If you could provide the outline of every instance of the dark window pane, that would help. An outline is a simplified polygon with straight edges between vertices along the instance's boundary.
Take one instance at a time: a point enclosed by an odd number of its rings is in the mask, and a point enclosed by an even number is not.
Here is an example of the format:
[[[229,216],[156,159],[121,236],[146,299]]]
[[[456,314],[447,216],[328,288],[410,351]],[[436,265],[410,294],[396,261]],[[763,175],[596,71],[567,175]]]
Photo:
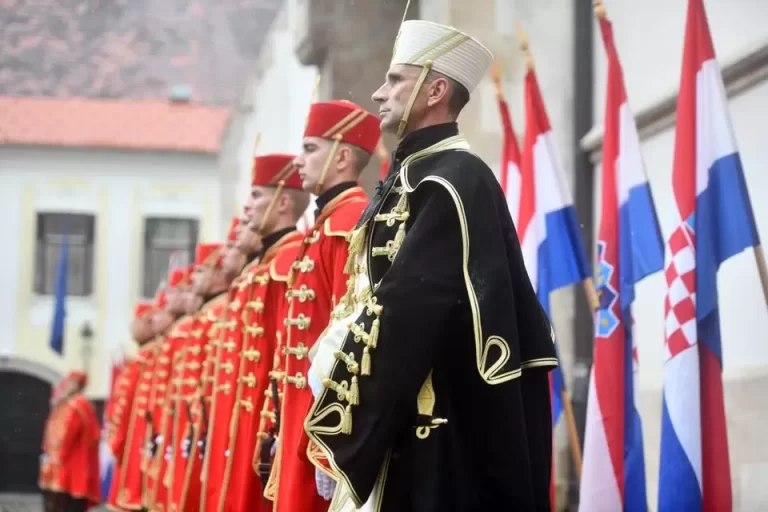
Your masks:
[[[179,266],[185,265],[192,261],[197,240],[198,221],[194,219],[164,218],[146,218],[145,223],[144,252],[143,293],[145,297],[153,297],[159,285],[167,279],[171,259]]]
[[[74,296],[86,296],[92,294],[94,229],[95,220],[93,215],[52,213],[39,213],[37,217],[37,226],[34,288],[36,293],[47,295],[54,295],[62,246],[66,238],[68,246],[67,293]]]

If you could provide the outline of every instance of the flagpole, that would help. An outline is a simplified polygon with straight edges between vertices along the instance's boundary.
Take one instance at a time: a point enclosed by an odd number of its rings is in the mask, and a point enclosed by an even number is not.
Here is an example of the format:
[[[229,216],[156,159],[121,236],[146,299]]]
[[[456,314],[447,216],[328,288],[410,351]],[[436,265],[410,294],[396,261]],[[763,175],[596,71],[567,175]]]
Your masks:
[[[766,303],[768,306],[768,267],[766,264],[765,254],[761,245],[754,246],[754,254],[763,291]]]
[[[580,482],[582,471],[582,453],[580,440],[576,424],[570,395],[565,387],[562,388],[561,395],[569,437],[569,443],[574,464],[577,478]],[[528,37],[520,22],[518,20],[516,33],[522,51],[525,57],[526,66],[529,71],[534,71],[534,60],[529,49],[529,42]],[[583,280],[583,285],[590,309],[594,312],[597,308],[599,304],[594,284],[593,279],[589,277]]]

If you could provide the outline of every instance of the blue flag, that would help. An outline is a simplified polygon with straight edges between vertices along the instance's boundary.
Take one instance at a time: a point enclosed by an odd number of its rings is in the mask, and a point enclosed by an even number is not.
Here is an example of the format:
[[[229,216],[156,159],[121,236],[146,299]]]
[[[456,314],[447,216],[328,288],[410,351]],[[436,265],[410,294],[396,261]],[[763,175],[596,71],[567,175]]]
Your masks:
[[[68,237],[64,235],[61,247],[60,258],[59,258],[55,291],[55,301],[50,343],[51,349],[60,355],[63,355],[66,310],[65,305],[67,293],[68,269]]]

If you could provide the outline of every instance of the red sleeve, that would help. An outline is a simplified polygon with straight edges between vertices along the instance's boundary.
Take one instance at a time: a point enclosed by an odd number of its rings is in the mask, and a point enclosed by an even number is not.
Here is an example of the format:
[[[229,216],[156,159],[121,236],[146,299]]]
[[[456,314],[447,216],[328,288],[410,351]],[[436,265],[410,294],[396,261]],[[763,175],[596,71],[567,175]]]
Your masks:
[[[66,465],[73,454],[78,441],[86,432],[86,427],[85,418],[82,411],[79,410],[79,398],[76,397],[71,399],[71,403],[67,405],[67,409],[66,416],[64,420],[64,431],[58,453],[59,461],[61,464]]]
[[[127,438],[130,417],[133,405],[133,400],[138,383],[139,371],[139,365],[138,361],[132,361],[122,372],[114,395],[116,402],[113,407],[110,426],[110,432],[108,436],[108,445],[119,464],[123,455]]]

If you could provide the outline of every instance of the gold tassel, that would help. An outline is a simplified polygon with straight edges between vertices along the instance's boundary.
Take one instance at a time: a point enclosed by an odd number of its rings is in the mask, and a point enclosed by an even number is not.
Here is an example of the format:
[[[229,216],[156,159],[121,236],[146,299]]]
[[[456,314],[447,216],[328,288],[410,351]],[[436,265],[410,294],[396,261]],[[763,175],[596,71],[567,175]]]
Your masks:
[[[370,351],[369,346],[366,345],[363,351],[361,366],[361,375],[365,376],[369,376],[371,373],[371,366]]]
[[[367,345],[373,349],[377,348],[377,343],[379,335],[380,325],[380,321],[378,317],[373,321],[369,335],[368,343]]]
[[[351,434],[352,430],[352,417],[351,406],[347,405],[343,416],[341,428],[341,432],[347,435]]]
[[[354,307],[354,297],[355,277],[351,275],[347,281],[347,289],[344,296],[342,298],[339,303],[343,305],[346,311]]]
[[[398,202],[394,209],[393,213],[405,213],[408,209],[407,194],[403,191],[400,195]]]
[[[393,242],[393,246],[396,251],[400,249],[404,241],[406,234],[405,226],[405,222],[400,224],[400,225],[397,231]]]
[[[348,257],[344,269],[344,273],[350,275],[354,275],[356,255],[362,253],[364,249],[366,234],[366,224],[365,224],[359,228],[355,229],[350,233],[348,241],[349,245],[348,250]]]
[[[349,247],[349,251],[357,254],[362,252],[364,248],[365,241],[367,228],[367,222],[361,226],[353,230],[350,236]]]
[[[348,401],[350,405],[359,405],[359,388],[358,381],[357,377],[353,375],[351,379],[351,382],[347,397],[347,401]]]
[[[353,275],[354,273],[355,262],[357,253],[349,249],[348,256],[343,270],[344,274]]]

